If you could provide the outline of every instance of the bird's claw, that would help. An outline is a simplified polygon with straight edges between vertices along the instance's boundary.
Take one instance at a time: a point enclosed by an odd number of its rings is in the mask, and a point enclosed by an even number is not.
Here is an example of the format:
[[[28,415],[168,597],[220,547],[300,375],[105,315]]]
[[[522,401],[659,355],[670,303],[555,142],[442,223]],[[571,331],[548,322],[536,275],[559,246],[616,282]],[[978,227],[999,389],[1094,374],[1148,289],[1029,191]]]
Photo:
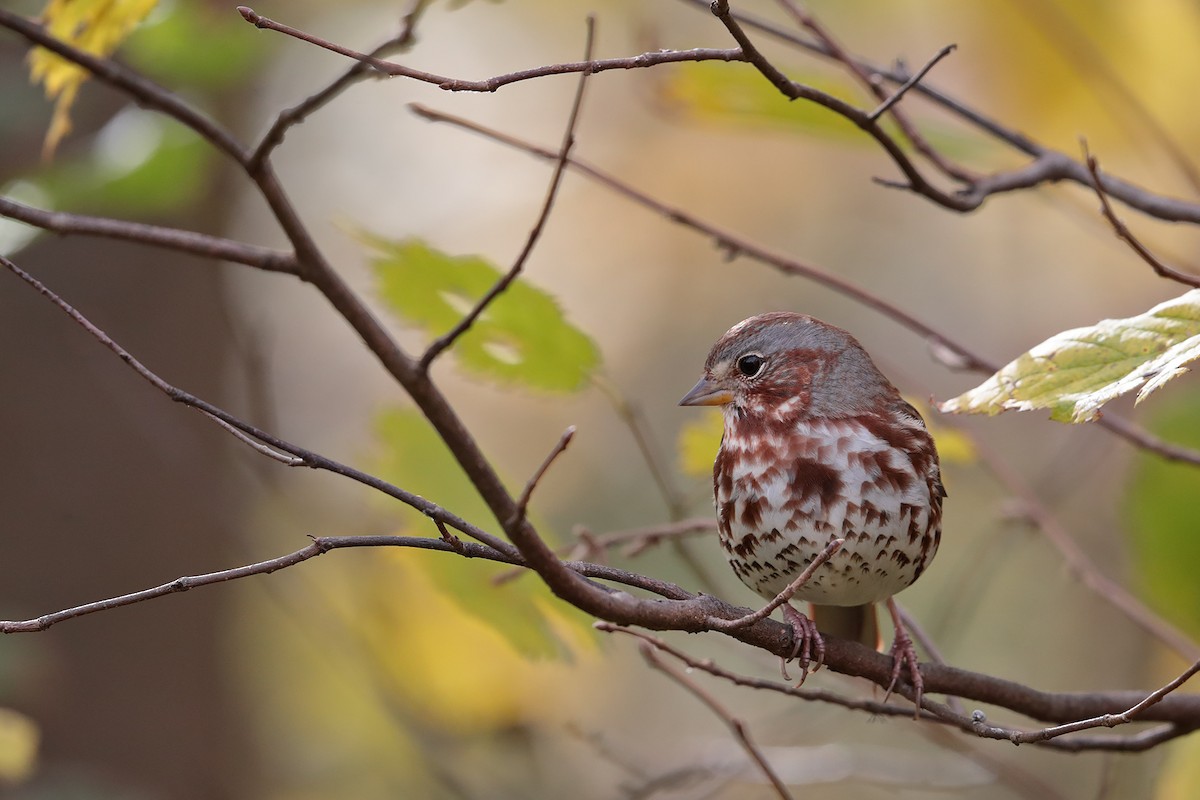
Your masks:
[[[919,663],[915,648],[911,638],[901,625],[897,624],[891,649],[892,665],[891,679],[883,702],[887,702],[896,686],[904,667],[907,666],[915,696],[914,700],[916,707],[915,716],[919,716],[923,693],[923,679],[919,667]]]
[[[791,678],[787,671],[787,665],[790,661],[798,659],[802,671],[796,687],[802,686],[809,673],[811,664],[813,673],[823,665],[825,656],[825,645],[822,637],[812,620],[789,605],[783,605],[784,616],[792,631],[793,648],[788,658],[781,658],[780,668],[783,678],[790,682]],[[815,650],[815,662],[812,660]]]

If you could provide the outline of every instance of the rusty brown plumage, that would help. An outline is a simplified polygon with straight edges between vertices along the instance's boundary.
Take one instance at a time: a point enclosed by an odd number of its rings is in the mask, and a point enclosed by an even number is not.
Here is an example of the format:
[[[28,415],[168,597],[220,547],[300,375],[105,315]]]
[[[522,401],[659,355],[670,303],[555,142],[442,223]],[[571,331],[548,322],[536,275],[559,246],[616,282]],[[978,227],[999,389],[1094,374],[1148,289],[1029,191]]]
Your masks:
[[[712,347],[701,379],[680,403],[684,405],[720,405],[724,415],[724,436],[714,464],[714,493],[721,545],[737,577],[762,596],[771,599],[788,586],[833,538],[844,538],[844,546],[799,589],[794,598],[812,602],[817,623],[823,633],[858,638],[875,647],[874,603],[886,600],[897,619],[892,596],[912,584],[925,571],[938,549],[944,492],[936,447],[918,412],[905,401],[849,333],[808,316],[777,311],[747,319],[732,328]],[[811,620],[785,604],[784,613],[794,631],[803,671],[814,652],[818,667],[825,647]],[[893,644],[894,680],[906,664],[919,697],[922,682],[911,640],[899,624]]]

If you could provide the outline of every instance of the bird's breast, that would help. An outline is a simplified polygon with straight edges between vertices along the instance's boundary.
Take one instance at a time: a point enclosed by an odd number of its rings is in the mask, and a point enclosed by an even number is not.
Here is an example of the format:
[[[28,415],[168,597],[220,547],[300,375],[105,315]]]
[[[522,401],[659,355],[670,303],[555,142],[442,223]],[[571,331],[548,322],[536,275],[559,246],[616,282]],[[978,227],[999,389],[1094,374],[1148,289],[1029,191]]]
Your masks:
[[[913,583],[937,548],[937,529],[930,481],[920,474],[909,454],[875,433],[871,426],[854,420],[815,420],[793,422],[789,425],[730,426],[714,467],[715,495],[721,542],[735,571],[749,587],[769,598],[781,591],[835,538],[844,538],[842,549],[801,588],[797,598],[832,605],[855,605],[884,599]]]

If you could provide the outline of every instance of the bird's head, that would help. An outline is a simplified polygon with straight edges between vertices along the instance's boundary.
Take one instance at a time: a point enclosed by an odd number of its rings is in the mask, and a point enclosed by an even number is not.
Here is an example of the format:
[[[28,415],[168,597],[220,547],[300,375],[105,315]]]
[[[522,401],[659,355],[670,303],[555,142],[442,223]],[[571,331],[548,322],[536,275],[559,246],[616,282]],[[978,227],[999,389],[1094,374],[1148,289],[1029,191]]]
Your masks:
[[[701,379],[678,403],[689,406],[722,406],[739,416],[761,414],[785,408],[812,417],[846,417],[865,413],[895,395],[895,390],[881,374],[858,342],[848,332],[806,315],[789,312],[771,312],[746,319],[731,328],[717,342],[709,353]]]

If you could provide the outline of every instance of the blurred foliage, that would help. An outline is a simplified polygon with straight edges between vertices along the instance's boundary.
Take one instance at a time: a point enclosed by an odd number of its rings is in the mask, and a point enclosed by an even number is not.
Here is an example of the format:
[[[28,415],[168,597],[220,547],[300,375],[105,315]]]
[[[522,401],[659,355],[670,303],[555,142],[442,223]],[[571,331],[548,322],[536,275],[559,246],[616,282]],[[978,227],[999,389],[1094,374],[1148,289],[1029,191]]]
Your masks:
[[[685,114],[700,122],[732,125],[751,131],[778,130],[854,143],[873,148],[873,142],[845,118],[814,103],[788,100],[752,66],[739,64],[685,62],[661,71],[659,98],[668,111]],[[869,111],[877,104],[853,79],[844,74],[824,76],[789,67],[786,73],[791,79]],[[955,158],[979,155],[996,147],[975,137],[955,132],[939,121],[922,118],[920,124],[921,135],[944,155]],[[889,117],[884,117],[880,124],[907,149],[907,141]]]
[[[1026,410],[1050,409],[1053,420],[1085,423],[1095,418],[1102,404],[1140,387],[1136,398],[1139,402],[1173,378],[1187,371],[1186,364],[1200,357],[1200,290],[1193,290],[1131,318],[1103,320],[1095,325],[1058,333],[1014,360],[978,387],[939,405],[942,412],[996,414],[1008,409]]]
[[[102,128],[89,148],[74,158],[53,164],[36,178],[37,186],[49,196],[52,207],[76,212],[157,216],[189,208],[202,197],[210,172],[209,148],[193,132],[174,121],[150,111],[131,107],[120,112]]]
[[[1195,637],[1200,637],[1200,582],[1196,577],[1196,568],[1200,561],[1200,538],[1196,531],[1196,504],[1200,494],[1200,471],[1194,466],[1170,462],[1147,452],[1138,457],[1126,499],[1126,517],[1141,591],[1156,610]],[[1156,416],[1152,430],[1164,439],[1186,447],[1200,448],[1200,407],[1194,398],[1166,405]]]
[[[39,733],[37,725],[26,716],[10,709],[0,707],[0,786],[20,783],[32,774],[36,766],[39,741]]]
[[[684,474],[694,477],[712,477],[714,460],[723,437],[723,415],[719,408],[707,408],[701,410],[681,426],[677,442],[678,464]]]
[[[600,361],[599,351],[589,337],[567,322],[557,303],[547,294],[518,278],[483,312],[451,348],[459,363],[473,374],[524,388],[569,392],[583,388]],[[372,264],[379,283],[379,294],[389,307],[405,320],[426,330],[432,336],[441,336],[453,328],[502,276],[498,269],[479,256],[449,256],[416,239],[392,241],[360,231],[357,236],[377,254]]]
[[[468,570],[458,557],[427,558],[422,564],[430,577],[466,610],[488,624],[520,652],[530,656],[548,656],[567,653],[555,631],[561,630],[559,615],[548,617],[546,612],[552,596],[541,581],[525,578],[495,585],[493,579],[498,575],[510,572],[512,567],[485,562],[473,562]],[[375,473],[393,483],[426,496],[468,520],[486,527],[491,515],[434,429],[423,417],[414,411],[391,410],[380,415],[376,427],[380,451]],[[407,508],[399,512],[407,519],[405,530],[414,535],[429,534],[434,524],[420,512]],[[566,613],[579,630],[589,630],[590,618],[570,608]]]
[[[701,121],[712,122],[717,121],[760,130],[766,127],[777,127],[809,134],[816,133],[832,137],[865,142],[857,127],[839,115],[811,103],[789,101],[755,69],[747,64],[727,64],[723,63],[682,63],[666,71],[667,76],[660,86],[660,99],[672,110],[685,113]],[[835,96],[844,96],[853,90],[853,84],[844,76],[825,78],[801,72],[788,72],[792,79]]]
[[[1168,755],[1163,765],[1154,792],[1154,800],[1194,800],[1197,795],[1197,787],[1200,787],[1200,738],[1193,735],[1170,743],[1167,747]]]
[[[50,0],[42,14],[43,23],[50,34],[93,55],[106,56],[112,53],[132,31],[155,7],[157,0]],[[29,56],[31,78],[43,85],[48,98],[55,101],[55,109],[44,143],[44,156],[51,157],[61,139],[71,130],[70,111],[80,87],[89,76],[87,71],[42,48],[35,48]]]
[[[185,211],[201,200],[213,177],[211,148],[190,130],[165,115],[129,103],[70,155],[34,169],[2,188],[5,195],[43,209],[135,217],[160,217]],[[172,91],[189,91],[195,100],[236,85],[270,53],[262,38],[247,34],[232,35],[247,28],[238,14],[202,3],[182,2],[110,2],[52,0],[45,15],[50,29],[82,49],[108,55],[120,44],[124,59],[143,73],[166,84]],[[58,98],[47,141],[49,152],[70,129],[69,110],[86,73],[45,50],[35,49],[30,54],[31,75],[45,84],[49,96]],[[10,254],[43,233],[20,224],[20,230],[0,232],[0,242]],[[198,41],[219,42],[220,47],[196,47]],[[74,36],[65,36],[55,26],[71,27]]]
[[[187,87],[193,91],[219,90],[244,82],[271,53],[276,38],[255,35],[258,31],[248,26],[232,5],[189,2],[171,2],[167,0],[128,39],[122,48],[122,58],[139,71],[172,88]],[[211,43],[215,46],[196,46],[198,42]]]

